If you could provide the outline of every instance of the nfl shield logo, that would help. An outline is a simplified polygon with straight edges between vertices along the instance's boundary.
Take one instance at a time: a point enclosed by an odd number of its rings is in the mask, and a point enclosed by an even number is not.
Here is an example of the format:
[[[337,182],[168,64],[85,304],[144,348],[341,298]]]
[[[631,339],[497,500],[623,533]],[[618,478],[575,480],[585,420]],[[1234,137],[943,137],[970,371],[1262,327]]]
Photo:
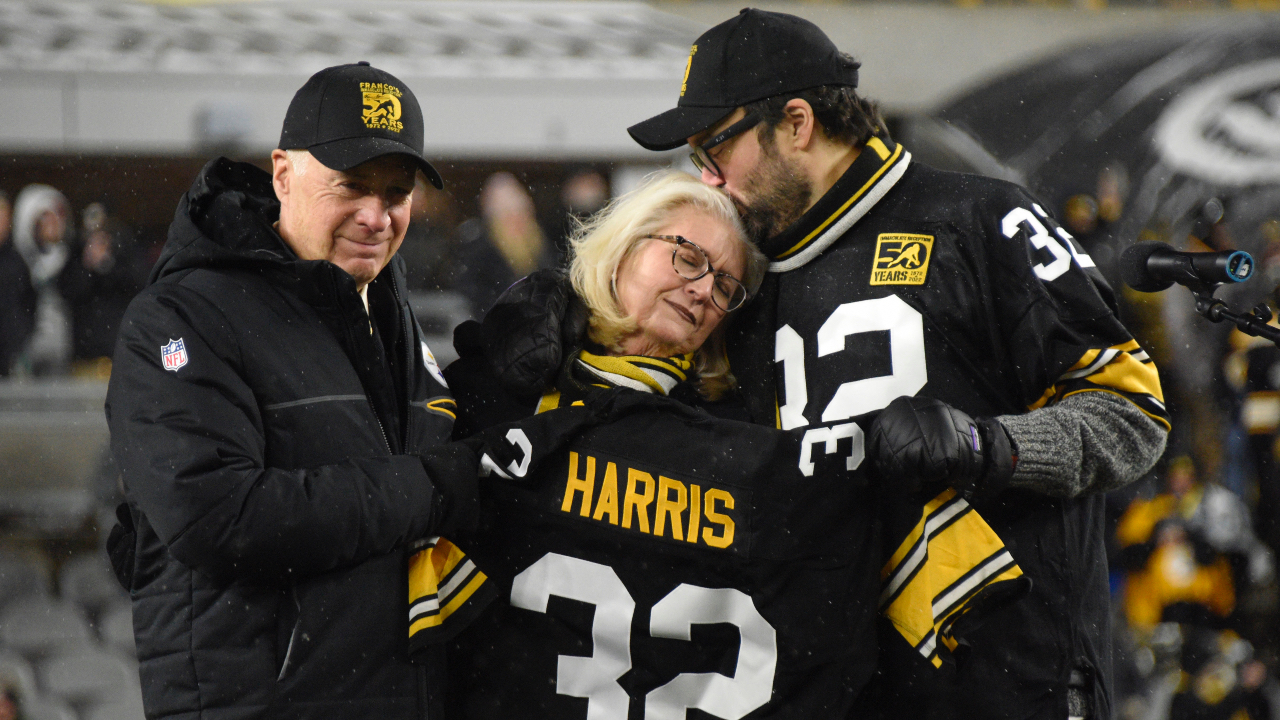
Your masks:
[[[171,371],[177,371],[188,363],[188,357],[183,339],[181,338],[175,340],[171,339],[169,343],[161,347],[162,355],[162,362],[165,369]]]

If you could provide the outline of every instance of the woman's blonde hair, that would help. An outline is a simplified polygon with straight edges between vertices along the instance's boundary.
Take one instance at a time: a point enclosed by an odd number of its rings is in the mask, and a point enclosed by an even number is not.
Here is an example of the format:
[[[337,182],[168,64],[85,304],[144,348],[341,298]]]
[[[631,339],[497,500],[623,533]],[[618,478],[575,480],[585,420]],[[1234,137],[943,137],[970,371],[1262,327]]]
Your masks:
[[[615,294],[614,281],[617,269],[648,235],[656,233],[670,221],[673,214],[684,208],[691,208],[723,221],[733,229],[732,237],[745,254],[744,284],[753,295],[762,281],[768,265],[767,258],[746,238],[740,219],[728,196],[685,172],[666,170],[651,174],[635,189],[613,200],[603,209],[579,225],[569,240],[571,252],[570,274],[574,288],[590,311],[589,338],[613,352],[621,353],[619,342],[637,330],[635,319],[624,314]],[[705,397],[716,400],[734,385],[723,343],[728,319],[724,319],[695,354],[695,368],[699,374],[698,390]]]

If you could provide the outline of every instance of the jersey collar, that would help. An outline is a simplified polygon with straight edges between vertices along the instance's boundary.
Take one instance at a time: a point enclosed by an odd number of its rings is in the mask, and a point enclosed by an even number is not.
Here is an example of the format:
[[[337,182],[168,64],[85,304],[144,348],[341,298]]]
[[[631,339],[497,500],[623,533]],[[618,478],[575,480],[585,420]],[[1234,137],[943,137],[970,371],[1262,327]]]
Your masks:
[[[859,156],[845,173],[820,200],[789,228],[764,243],[762,249],[771,260],[769,272],[784,272],[803,266],[842,236],[886,194],[903,175],[911,159],[910,152],[890,140],[873,137],[867,142]]]

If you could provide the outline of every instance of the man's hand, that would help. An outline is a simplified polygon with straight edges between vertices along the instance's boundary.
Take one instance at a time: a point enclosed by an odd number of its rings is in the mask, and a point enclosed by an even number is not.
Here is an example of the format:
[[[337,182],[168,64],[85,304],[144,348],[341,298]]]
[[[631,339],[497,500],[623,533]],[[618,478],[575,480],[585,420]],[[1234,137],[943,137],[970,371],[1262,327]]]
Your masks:
[[[1003,490],[1012,476],[1016,460],[1011,440],[1001,425],[993,418],[973,418],[959,410],[932,398],[903,396],[892,401],[871,424],[868,443],[868,451],[883,482],[906,492],[914,492],[932,485],[950,485],[968,500],[991,498]]]

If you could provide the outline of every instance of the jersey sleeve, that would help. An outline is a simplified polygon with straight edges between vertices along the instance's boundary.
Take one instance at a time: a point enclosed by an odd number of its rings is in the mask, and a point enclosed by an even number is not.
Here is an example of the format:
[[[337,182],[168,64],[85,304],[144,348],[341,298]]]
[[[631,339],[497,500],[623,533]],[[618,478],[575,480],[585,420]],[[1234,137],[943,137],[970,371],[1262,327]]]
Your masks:
[[[990,244],[991,283],[1003,336],[1007,337],[1022,400],[1028,410],[1035,410],[1080,392],[1109,392],[1127,400],[1168,431],[1170,424],[1156,367],[1117,317],[1114,294],[1083,247],[1026,193],[1013,190],[984,210]],[[1000,246],[1005,242],[1014,244],[1005,253]]]
[[[964,638],[966,630],[980,624],[989,614],[1023,597],[1030,589],[1030,583],[997,534],[977,512],[950,487],[921,506],[902,498],[882,498],[886,536],[900,539],[879,572],[882,584],[878,607],[881,614],[925,660],[939,669]]]

